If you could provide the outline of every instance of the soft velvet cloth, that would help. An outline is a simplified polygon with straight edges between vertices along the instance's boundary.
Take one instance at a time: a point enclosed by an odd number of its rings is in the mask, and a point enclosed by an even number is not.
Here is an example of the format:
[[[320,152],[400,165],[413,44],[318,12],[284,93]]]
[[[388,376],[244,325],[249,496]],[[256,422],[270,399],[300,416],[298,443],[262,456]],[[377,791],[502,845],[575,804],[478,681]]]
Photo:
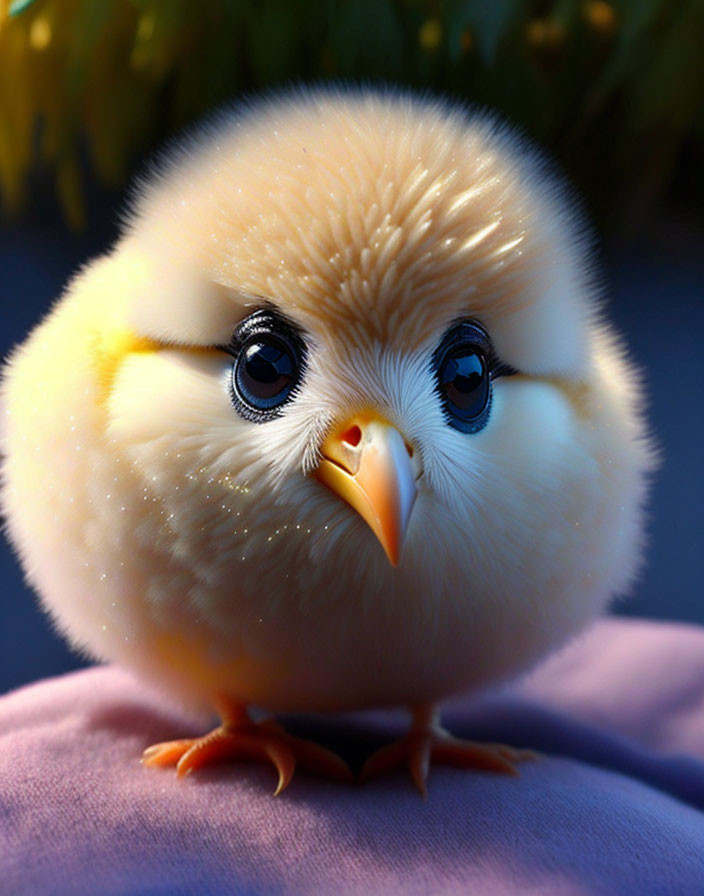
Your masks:
[[[704,894],[704,628],[607,619],[519,685],[476,701],[460,700],[448,705],[444,722],[458,734],[534,747],[546,755],[523,765],[518,778],[433,766],[425,803],[403,773],[356,788],[298,774],[283,796],[271,798],[276,774],[265,766],[225,764],[178,781],[173,770],[147,769],[137,761],[142,749],[155,741],[197,733],[199,727],[117,668],[94,668],[30,686],[0,698],[0,893],[7,894],[407,893],[508,894]],[[353,764],[405,726],[401,714],[369,713],[345,718],[289,720],[289,728],[337,748]]]

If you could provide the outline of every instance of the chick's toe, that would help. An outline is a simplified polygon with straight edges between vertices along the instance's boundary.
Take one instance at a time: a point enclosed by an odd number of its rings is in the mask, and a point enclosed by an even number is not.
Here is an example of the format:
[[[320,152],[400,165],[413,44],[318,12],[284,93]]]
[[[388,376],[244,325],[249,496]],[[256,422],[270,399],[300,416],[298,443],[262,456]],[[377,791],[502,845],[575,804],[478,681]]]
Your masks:
[[[399,740],[377,750],[365,763],[359,778],[364,781],[387,774],[406,765],[413,781],[423,798],[427,798],[426,782],[431,762],[467,769],[474,769],[518,776],[517,762],[538,758],[538,754],[530,750],[516,748],[498,743],[484,743],[456,738],[439,724],[439,712],[433,707],[421,707],[414,710],[414,721],[408,734]]]
[[[238,706],[235,711],[225,714],[221,725],[202,737],[169,741],[150,746],[143,752],[142,761],[145,766],[161,767],[176,765],[177,774],[182,777],[201,767],[226,760],[243,760],[269,762],[275,767],[279,776],[275,794],[280,794],[290,783],[297,765],[306,770],[321,776],[343,781],[352,781],[353,777],[349,768],[335,753],[317,744],[289,734],[271,718],[257,723],[250,719],[244,706]]]

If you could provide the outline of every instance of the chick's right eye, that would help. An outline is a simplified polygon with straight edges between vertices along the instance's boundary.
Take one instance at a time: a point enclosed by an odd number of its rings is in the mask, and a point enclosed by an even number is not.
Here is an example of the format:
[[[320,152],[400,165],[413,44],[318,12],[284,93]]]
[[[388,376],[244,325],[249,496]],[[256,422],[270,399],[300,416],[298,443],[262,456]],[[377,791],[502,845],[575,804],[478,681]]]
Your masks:
[[[292,396],[301,379],[306,354],[305,345],[298,329],[280,314],[267,308],[256,311],[241,323],[234,334],[232,344],[225,350],[234,357],[230,380],[230,394],[233,405],[241,416],[253,422],[262,423],[280,415],[283,406]]]
[[[244,346],[233,369],[234,385],[243,399],[256,409],[267,410],[278,406],[286,400],[295,382],[296,364],[291,351],[274,337],[256,337],[251,343]]]

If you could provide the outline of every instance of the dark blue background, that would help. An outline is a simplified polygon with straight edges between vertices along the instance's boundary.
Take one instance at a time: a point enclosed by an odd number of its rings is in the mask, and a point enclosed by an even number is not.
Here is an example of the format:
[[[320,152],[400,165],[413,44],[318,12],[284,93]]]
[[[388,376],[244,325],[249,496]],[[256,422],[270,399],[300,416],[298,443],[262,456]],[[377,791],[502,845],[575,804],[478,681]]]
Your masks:
[[[622,604],[619,611],[653,617],[704,622],[702,516],[704,509],[704,418],[700,388],[704,378],[704,229],[685,214],[671,211],[630,247],[605,249],[603,261],[609,293],[609,316],[627,340],[633,358],[643,369],[649,398],[652,429],[662,453],[662,465],[654,480],[650,510],[647,562],[629,601]],[[0,350],[4,354],[28,332],[58,295],[68,276],[83,262],[107,248],[117,232],[117,204],[108,197],[92,198],[89,218],[92,226],[83,234],[67,233],[51,200],[34,206],[30,216],[0,234]],[[44,676],[60,673],[81,664],[52,631],[23,581],[18,565],[6,541],[0,539],[0,692]]]

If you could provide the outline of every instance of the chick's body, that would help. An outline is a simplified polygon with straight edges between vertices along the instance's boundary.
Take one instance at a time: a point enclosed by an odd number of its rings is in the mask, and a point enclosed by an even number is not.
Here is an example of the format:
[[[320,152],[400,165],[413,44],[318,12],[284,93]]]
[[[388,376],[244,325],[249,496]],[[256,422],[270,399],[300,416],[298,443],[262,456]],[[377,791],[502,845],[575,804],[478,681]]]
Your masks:
[[[29,578],[61,631],[92,656],[122,663],[181,700],[209,704],[215,692],[277,710],[310,711],[435,702],[463,688],[478,688],[518,674],[584,626],[631,578],[638,551],[644,473],[649,461],[632,374],[594,309],[595,292],[583,237],[541,162],[510,133],[486,120],[435,104],[391,95],[309,93],[262,104],[206,130],[144,189],[123,236],[112,252],[88,266],[12,360],[5,373],[4,511]],[[403,435],[417,473],[417,495],[396,569],[361,516],[315,477],[322,442],[333,426],[367,412],[375,414]],[[229,392],[233,358],[225,351],[239,322],[260,308],[274,308],[295,325],[306,344],[306,367],[291,398],[271,420],[254,421],[237,412]],[[431,359],[445,332],[459,320],[477,321],[486,330],[498,358],[516,373],[493,380],[489,418],[478,432],[463,432],[448,424]]]

